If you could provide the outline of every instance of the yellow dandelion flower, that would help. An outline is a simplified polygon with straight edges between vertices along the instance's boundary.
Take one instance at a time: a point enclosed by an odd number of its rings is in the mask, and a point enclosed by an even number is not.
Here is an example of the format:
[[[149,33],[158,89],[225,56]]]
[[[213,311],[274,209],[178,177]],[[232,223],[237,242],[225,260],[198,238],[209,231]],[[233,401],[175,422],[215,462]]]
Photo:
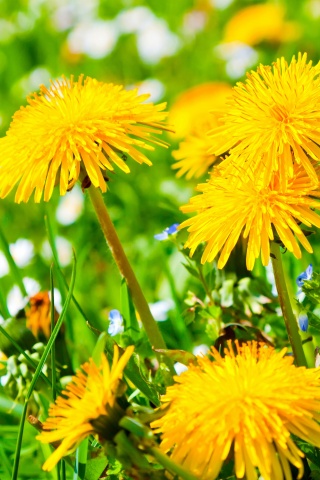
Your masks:
[[[169,117],[169,122],[173,127],[176,138],[182,138],[193,132],[195,128],[200,129],[203,125],[204,129],[212,111],[217,112],[223,112],[226,105],[226,100],[232,92],[232,88],[228,84],[220,82],[211,82],[193,87],[181,94],[177,99],[170,110]]]
[[[217,157],[208,153],[211,146],[211,140],[205,132],[201,130],[187,136],[185,140],[180,143],[178,150],[172,152],[173,157],[177,160],[172,166],[173,169],[178,170],[176,175],[178,178],[185,175],[188,180],[192,178],[198,178],[208,172],[208,171],[215,161]]]
[[[285,10],[283,6],[270,3],[251,5],[238,11],[229,21],[226,26],[223,42],[241,42],[251,46],[259,44],[263,41],[272,42],[279,42],[296,40],[300,34],[300,29],[298,24],[294,22],[289,22],[285,21]]]
[[[171,458],[187,468],[202,480],[214,480],[218,475],[225,460],[232,455],[235,462],[235,473],[237,477],[254,480],[258,478],[256,467],[265,480],[291,480],[290,463],[299,469],[299,479],[303,474],[302,453],[290,437],[291,433],[320,448],[320,426],[318,422],[320,418],[320,369],[307,369],[303,367],[294,367],[292,356],[285,356],[286,348],[279,352],[262,344],[251,342],[241,346],[237,345],[237,352],[232,351],[231,343],[225,351],[225,358],[221,357],[217,350],[212,349],[213,361],[198,356],[198,365],[190,365],[188,369],[175,379],[176,383],[168,388],[162,400],[167,409],[162,417],[150,425],[162,436],[161,448],[166,452],[172,451]]]
[[[37,439],[44,443],[62,442],[60,444],[43,465],[43,470],[48,471],[52,470],[59,460],[64,456],[73,452],[85,437],[91,434],[98,434],[105,430],[105,434],[108,435],[108,427],[112,430],[117,428],[118,407],[116,401],[118,385],[123,375],[123,371],[134,350],[133,346],[128,347],[119,360],[119,349],[115,345],[112,367],[110,368],[106,355],[102,354],[100,367],[96,365],[92,359],[81,366],[81,370],[73,378],[71,382],[57,399],[54,405],[50,407],[48,419],[43,423],[43,430]]]
[[[33,296],[29,300],[30,304],[30,308],[26,312],[26,325],[31,331],[36,338],[40,335],[38,334],[42,332],[45,337],[49,338],[50,334],[51,318],[51,313],[50,308],[51,304],[48,292],[40,292]],[[55,310],[56,321],[58,317],[58,314]]]
[[[106,183],[102,171],[113,170],[115,164],[126,173],[130,170],[125,160],[127,155],[139,163],[151,165],[151,161],[135,147],[150,150],[155,149],[149,143],[166,146],[164,142],[156,139],[153,135],[165,129],[163,122],[167,115],[163,110],[167,104],[154,105],[150,103],[143,103],[150,95],[138,95],[136,90],[127,91],[121,86],[103,83],[89,77],[85,78],[81,75],[78,80],[64,78],[51,84],[49,90],[44,86],[40,86],[40,93],[29,96],[27,100],[29,105],[16,112],[6,136],[0,140],[1,157],[0,164],[1,177],[0,182],[0,197],[4,197],[19,183],[15,198],[15,202],[27,201],[35,189],[34,201],[39,202],[43,193],[45,202],[50,199],[56,182],[60,183],[60,194],[64,195],[78,178],[81,170],[85,171],[94,186],[106,192]]]
[[[279,180],[279,174],[274,174],[269,185],[265,187],[257,177],[239,173],[236,186],[233,177],[220,175],[218,170],[205,184],[199,184],[197,188],[203,194],[191,198],[190,203],[180,208],[185,212],[197,212],[197,215],[183,222],[179,228],[188,227],[190,234],[185,245],[192,255],[199,244],[203,241],[207,244],[201,259],[202,263],[213,261],[221,250],[217,268],[223,268],[242,233],[244,238],[248,238],[246,261],[248,270],[252,270],[256,259],[261,255],[263,265],[268,265],[270,254],[270,241],[274,239],[275,232],[286,248],[298,258],[302,258],[298,240],[308,252],[312,253],[311,246],[299,225],[301,223],[309,227],[313,225],[320,227],[320,216],[314,212],[312,208],[319,208],[320,204],[314,197],[320,197],[319,189],[310,179],[302,167],[294,165],[294,175],[284,187]]]
[[[259,173],[265,171],[265,184],[268,184],[274,171],[279,171],[282,183],[293,176],[293,164],[297,163],[303,166],[312,180],[317,183],[318,179],[310,158],[318,161],[320,157],[320,62],[313,67],[311,61],[307,63],[307,55],[299,53],[297,61],[294,56],[289,66],[283,57],[277,60],[272,67],[260,65],[256,72],[249,73],[245,83],[240,82],[233,88],[233,96],[228,103],[227,113],[221,118],[221,125],[212,130],[212,153],[219,155],[230,150],[231,155],[225,165],[230,165],[230,170],[234,170],[234,165],[253,168]]]

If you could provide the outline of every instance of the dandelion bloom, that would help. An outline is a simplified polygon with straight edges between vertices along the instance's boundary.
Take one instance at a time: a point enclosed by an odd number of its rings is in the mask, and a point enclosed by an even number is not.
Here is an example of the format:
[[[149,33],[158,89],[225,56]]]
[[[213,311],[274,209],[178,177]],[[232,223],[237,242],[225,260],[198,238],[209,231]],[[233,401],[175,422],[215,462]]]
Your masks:
[[[257,45],[263,41],[274,42],[292,41],[299,37],[300,33],[299,24],[285,21],[285,10],[282,5],[278,5],[270,3],[259,4],[251,5],[240,10],[230,19],[226,26],[223,42],[241,42],[251,46]]]
[[[190,234],[185,245],[192,255],[201,241],[207,244],[201,259],[202,263],[213,261],[221,250],[217,268],[223,268],[242,233],[244,238],[248,238],[246,261],[248,270],[252,270],[256,259],[261,255],[263,265],[268,265],[270,254],[270,241],[274,240],[275,232],[286,248],[298,258],[302,258],[297,238],[308,252],[312,253],[311,246],[299,225],[302,223],[309,227],[313,225],[320,227],[320,216],[314,212],[312,208],[319,208],[319,202],[313,197],[320,196],[318,187],[314,185],[302,167],[294,165],[294,176],[283,186],[280,181],[277,173],[273,174],[272,180],[268,186],[264,187],[262,180],[254,176],[250,176],[244,172],[240,172],[235,186],[234,177],[219,175],[219,171],[204,184],[199,184],[197,189],[203,193],[190,199],[190,203],[180,208],[185,212],[198,212],[195,216],[183,222],[179,228],[188,227]]]
[[[208,172],[210,168],[216,160],[217,157],[210,153],[208,153],[211,147],[211,140],[207,134],[208,128],[202,128],[187,136],[184,141],[181,142],[178,150],[172,152],[173,157],[177,160],[172,166],[173,169],[177,170],[177,178],[182,177],[184,174],[188,180],[192,178],[198,178]]]
[[[119,348],[115,346],[113,361],[111,369],[106,356],[102,354],[100,367],[96,365],[92,359],[82,365],[81,369],[62,393],[64,395],[58,397],[54,405],[50,407],[48,419],[43,424],[43,430],[37,439],[44,443],[62,442],[60,444],[43,465],[43,470],[50,471],[62,457],[69,454],[77,448],[81,441],[91,434],[100,433],[99,424],[114,428],[113,409],[116,405],[117,389],[123,375],[123,371],[133,351],[133,346],[128,347],[119,360]],[[106,435],[108,434],[106,426]]]
[[[285,356],[286,348],[279,352],[262,344],[251,342],[241,346],[237,345],[235,354],[230,343],[224,358],[213,347],[212,352],[215,361],[198,357],[198,365],[190,365],[188,369],[175,379],[176,383],[168,387],[166,393],[162,398],[164,405],[168,407],[161,418],[153,422],[151,426],[162,436],[161,448],[166,452],[171,451],[171,458],[181,464],[203,480],[214,480],[218,475],[225,460],[234,457],[236,477],[254,480],[258,478],[257,467],[264,480],[292,479],[289,463],[293,464],[299,471],[299,479],[303,474],[302,453],[291,438],[290,433],[320,448],[320,426],[318,422],[320,406],[320,373],[318,369],[309,369],[293,366],[293,356]]]
[[[198,85],[182,92],[170,109],[169,118],[169,122],[173,127],[176,138],[182,138],[192,133],[196,128],[198,129],[207,123],[207,118],[215,114],[223,112],[226,106],[226,101],[232,92],[232,88],[228,84],[220,82],[213,82]]]
[[[50,334],[51,322],[51,304],[48,292],[40,292],[33,296],[29,300],[30,304],[30,308],[26,312],[26,325],[31,331],[36,338],[40,335],[38,334],[42,332],[45,337],[49,338]],[[55,309],[55,320],[57,320],[58,314]]]
[[[1,175],[0,184],[0,197],[4,197],[19,183],[15,198],[15,202],[28,201],[34,189],[34,201],[39,202],[44,193],[44,201],[49,201],[56,183],[60,183],[60,194],[64,195],[79,177],[81,171],[85,172],[94,186],[106,192],[106,182],[102,172],[107,169],[113,171],[115,164],[127,174],[130,170],[125,160],[128,155],[139,163],[151,165],[151,161],[135,147],[154,150],[150,143],[166,146],[164,142],[156,139],[153,134],[165,129],[163,122],[167,115],[163,110],[167,104],[154,105],[150,103],[143,103],[150,95],[138,95],[136,90],[127,91],[121,86],[103,83],[89,77],[85,78],[81,75],[78,80],[64,78],[51,84],[49,90],[44,86],[40,86],[40,93],[29,96],[27,100],[29,104],[16,112],[6,136],[0,140],[1,155],[0,166]]]
[[[234,170],[235,165],[253,169],[258,174],[264,170],[264,182],[266,186],[269,182],[273,172],[279,171],[281,183],[285,183],[288,178],[292,178],[294,173],[293,164],[301,164],[315,184],[319,180],[311,160],[320,161],[320,155],[320,62],[313,67],[311,61],[307,63],[307,55],[299,53],[297,61],[294,56],[289,66],[283,57],[277,60],[272,67],[260,65],[256,71],[248,74],[245,83],[240,82],[233,88],[233,95],[228,104],[227,113],[221,118],[221,125],[213,129],[211,133],[212,145],[212,153],[220,155],[229,150],[231,154],[224,163],[225,167],[230,166],[229,171]]]

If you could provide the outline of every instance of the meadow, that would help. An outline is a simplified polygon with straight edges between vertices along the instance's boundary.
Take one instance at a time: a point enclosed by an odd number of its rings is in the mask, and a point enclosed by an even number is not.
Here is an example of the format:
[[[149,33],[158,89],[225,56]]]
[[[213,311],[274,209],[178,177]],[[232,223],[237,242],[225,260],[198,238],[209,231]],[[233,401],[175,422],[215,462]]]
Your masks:
[[[319,217],[320,107],[320,1],[181,0],[177,1],[135,0],[17,0],[0,2],[0,480],[25,480],[234,479],[261,480],[320,479],[320,276]]]

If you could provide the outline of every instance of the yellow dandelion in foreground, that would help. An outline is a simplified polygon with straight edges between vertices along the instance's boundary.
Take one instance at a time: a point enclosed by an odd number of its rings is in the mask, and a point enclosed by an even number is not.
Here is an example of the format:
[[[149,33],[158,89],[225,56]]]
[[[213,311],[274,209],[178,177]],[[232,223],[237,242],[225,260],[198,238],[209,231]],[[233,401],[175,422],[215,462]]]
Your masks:
[[[274,239],[276,233],[286,248],[298,258],[302,258],[297,238],[308,252],[312,253],[311,246],[299,225],[301,223],[309,227],[314,225],[320,228],[320,216],[314,212],[311,208],[319,208],[320,204],[313,196],[320,197],[319,188],[313,184],[302,167],[295,165],[293,178],[283,187],[280,182],[278,174],[274,174],[270,183],[266,188],[257,177],[249,178],[245,172],[239,174],[236,186],[233,176],[220,176],[218,171],[204,184],[199,184],[197,189],[203,193],[190,199],[190,203],[180,208],[185,212],[197,212],[196,216],[187,220],[181,224],[179,228],[188,227],[190,234],[184,248],[190,248],[191,256],[201,242],[207,242],[202,258],[202,263],[213,261],[221,250],[217,268],[223,268],[242,233],[244,238],[248,238],[246,261],[248,270],[252,270],[256,259],[261,255],[263,265],[268,265],[270,254],[270,241]]]
[[[230,344],[223,359],[214,348],[212,352],[215,362],[205,358],[198,358],[198,366],[190,365],[188,370],[175,378],[176,384],[169,386],[162,400],[168,407],[163,416],[150,425],[161,435],[161,447],[166,453],[172,449],[171,458],[190,470],[202,480],[214,480],[218,475],[225,460],[233,456],[235,463],[235,473],[237,477],[254,480],[258,478],[256,466],[265,480],[291,480],[290,463],[299,470],[299,479],[303,474],[302,453],[291,438],[290,433],[320,448],[320,414],[320,369],[307,369],[303,367],[294,367],[292,356],[285,356],[286,348],[278,353],[272,348],[253,342],[241,346],[237,345],[237,354],[234,353]]]
[[[61,443],[43,465],[43,470],[50,471],[62,457],[73,452],[85,437],[91,434],[101,434],[104,430],[106,435],[114,434],[117,427],[118,413],[119,408],[116,402],[118,385],[123,375],[123,371],[134,349],[133,345],[128,347],[119,360],[119,347],[115,346],[113,361],[111,369],[105,355],[102,354],[100,367],[96,365],[92,359],[82,365],[81,369],[62,393],[57,399],[54,405],[50,407],[48,419],[43,424],[43,430],[37,439],[44,443],[52,443],[61,441]],[[108,432],[108,428],[113,431]]]
[[[292,41],[299,37],[300,33],[299,24],[285,21],[285,11],[282,5],[270,3],[261,4],[251,5],[240,10],[230,19],[226,26],[223,42],[233,42],[238,41],[250,45],[256,45],[263,41],[274,42]]]
[[[230,165],[230,171],[234,169],[235,164],[248,168],[248,165],[259,173],[264,170],[264,183],[268,185],[273,171],[280,171],[281,182],[285,183],[286,179],[293,177],[293,164],[297,163],[302,165],[312,180],[317,183],[318,179],[310,158],[318,161],[320,157],[320,62],[313,67],[311,61],[307,63],[307,55],[298,54],[298,60],[294,56],[289,66],[283,57],[277,60],[272,67],[260,65],[256,72],[249,73],[245,83],[240,82],[233,88],[233,96],[228,103],[227,113],[222,117],[220,126],[212,130],[212,153],[219,155],[228,151],[232,154],[225,165]]]
[[[81,171],[85,172],[94,186],[106,192],[106,183],[102,171],[113,170],[115,164],[126,173],[130,170],[125,160],[127,155],[139,163],[151,165],[151,161],[136,148],[154,150],[150,143],[167,146],[164,142],[157,139],[152,135],[165,129],[163,122],[167,115],[163,110],[167,104],[154,105],[150,103],[143,103],[150,95],[138,95],[136,90],[127,91],[121,86],[99,82],[93,78],[80,76],[78,80],[64,78],[51,84],[49,90],[44,86],[40,86],[40,93],[31,95],[27,100],[29,105],[16,112],[6,136],[0,140],[1,157],[0,162],[0,197],[4,197],[19,183],[15,198],[16,202],[27,201],[35,189],[35,201],[40,202],[43,193],[45,202],[50,199],[56,182],[60,184],[60,194],[64,195],[79,177]]]
[[[180,95],[170,109],[169,118],[168,122],[173,126],[175,137],[182,138],[193,133],[195,129],[199,129],[203,126],[205,129],[209,117],[212,111],[221,113],[225,110],[227,97],[232,93],[232,89],[228,84],[220,82],[213,82],[198,85],[187,90],[180,94]]]
[[[172,168],[178,170],[177,177],[185,175],[187,179],[198,178],[207,172],[216,160],[216,158],[213,154],[209,154],[208,152],[211,146],[211,141],[206,133],[207,129],[201,130],[187,136],[185,140],[180,143],[178,150],[172,152],[173,157],[177,160],[172,166]]]

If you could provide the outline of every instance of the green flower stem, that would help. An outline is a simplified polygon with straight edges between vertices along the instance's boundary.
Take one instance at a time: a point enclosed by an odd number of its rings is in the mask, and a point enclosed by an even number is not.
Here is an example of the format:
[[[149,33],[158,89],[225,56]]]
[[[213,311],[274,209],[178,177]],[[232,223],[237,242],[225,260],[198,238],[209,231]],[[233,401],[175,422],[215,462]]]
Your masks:
[[[283,268],[281,256],[280,247],[276,242],[271,242],[271,256],[275,280],[276,286],[278,292],[279,300],[288,335],[295,359],[296,366],[307,366],[307,363],[304,352],[296,318],[293,312],[287,288]]]
[[[133,270],[127,258],[109,215],[100,190],[90,185],[88,192],[106,240],[121,274],[125,279],[131,294],[133,302],[139,314],[147,335],[152,346],[156,349],[165,349],[166,346],[158,326],[151,313],[149,306],[147,302]],[[172,373],[175,373],[171,364],[171,366]]]
[[[181,479],[186,480],[199,480],[199,479],[184,468],[176,463],[172,460],[158,448],[156,447],[151,447],[153,448],[149,448],[149,451],[159,463],[169,471],[174,474],[177,474]]]

